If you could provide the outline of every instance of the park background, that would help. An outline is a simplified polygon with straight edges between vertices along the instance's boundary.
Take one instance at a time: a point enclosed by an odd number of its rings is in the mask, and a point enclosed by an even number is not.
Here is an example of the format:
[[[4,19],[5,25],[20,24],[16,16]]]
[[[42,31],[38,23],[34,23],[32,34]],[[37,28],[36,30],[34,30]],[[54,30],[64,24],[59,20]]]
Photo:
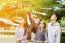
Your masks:
[[[11,43],[9,42],[14,43],[15,43],[16,39],[15,41],[15,35],[16,25],[18,25],[21,19],[21,18],[25,18],[25,14],[28,14],[26,13],[31,12],[32,13],[34,17],[38,18],[46,22],[47,24],[49,22],[50,18],[50,16],[53,15],[51,14],[56,12],[57,14],[58,12],[61,17],[60,21],[59,21],[61,25],[62,32],[61,43],[65,43],[65,0],[0,0],[0,42],[2,43],[8,43],[6,42]],[[4,41],[5,42],[3,42],[3,41]]]

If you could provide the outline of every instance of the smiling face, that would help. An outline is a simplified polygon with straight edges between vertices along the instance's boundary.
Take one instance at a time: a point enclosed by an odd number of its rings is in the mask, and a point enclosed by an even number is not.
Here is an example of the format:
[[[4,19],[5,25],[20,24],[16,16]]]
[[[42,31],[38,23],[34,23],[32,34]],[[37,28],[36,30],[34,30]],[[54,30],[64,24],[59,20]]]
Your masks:
[[[43,29],[45,29],[46,25],[45,23],[41,22],[40,21],[39,27]]]

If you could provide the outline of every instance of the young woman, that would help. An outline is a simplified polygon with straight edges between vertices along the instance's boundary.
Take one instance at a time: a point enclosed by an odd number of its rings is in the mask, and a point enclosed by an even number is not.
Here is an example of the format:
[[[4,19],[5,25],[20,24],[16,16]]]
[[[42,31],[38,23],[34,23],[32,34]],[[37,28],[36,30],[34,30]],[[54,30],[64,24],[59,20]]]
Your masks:
[[[18,28],[17,26],[16,33],[16,43],[23,43],[23,41],[27,39],[27,20],[26,22],[27,18],[24,19],[23,18],[20,24],[21,24]],[[21,27],[20,28],[20,26],[21,26]],[[25,41],[25,43],[26,43],[26,42]]]
[[[40,21],[40,19],[36,18],[38,19],[35,19],[33,18],[31,13],[28,13],[29,19],[31,24],[30,25],[29,29],[28,40],[32,40],[33,41],[35,37],[36,32],[38,28],[38,25]],[[34,35],[34,36],[33,37],[33,35]]]
[[[44,43],[47,38],[46,26],[46,23],[42,22],[40,22],[39,26],[36,33],[35,39],[36,43]]]
[[[48,43],[60,43],[60,32],[61,34],[60,25],[58,22],[58,21],[60,18],[59,14],[55,13],[51,16],[51,21],[48,25]]]
[[[37,19],[35,20],[32,18],[30,13],[29,12],[29,17],[31,24],[30,31],[31,35],[30,33],[31,36],[33,32],[35,35],[36,36],[34,36],[32,41],[34,41],[36,43],[43,43],[45,41],[46,37],[45,38],[46,34],[46,24],[42,22],[39,22],[41,21]],[[36,22],[36,20],[37,20],[37,21]],[[32,37],[31,38],[32,40]]]

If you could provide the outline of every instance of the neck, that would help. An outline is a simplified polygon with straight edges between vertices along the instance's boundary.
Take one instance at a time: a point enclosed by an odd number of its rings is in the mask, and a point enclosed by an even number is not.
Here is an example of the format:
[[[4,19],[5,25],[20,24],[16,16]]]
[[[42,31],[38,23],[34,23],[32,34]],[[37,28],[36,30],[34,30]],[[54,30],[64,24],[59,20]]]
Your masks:
[[[52,24],[54,24],[58,21],[52,21]]]

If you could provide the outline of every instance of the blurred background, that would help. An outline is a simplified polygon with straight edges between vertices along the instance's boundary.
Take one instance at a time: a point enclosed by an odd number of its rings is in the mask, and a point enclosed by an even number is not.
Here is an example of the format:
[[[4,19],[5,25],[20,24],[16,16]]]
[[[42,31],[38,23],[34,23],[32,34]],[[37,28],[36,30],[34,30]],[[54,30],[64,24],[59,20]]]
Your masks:
[[[46,22],[47,23],[48,23],[50,19],[50,15],[51,17],[52,13],[56,12],[59,13],[59,14],[61,17],[60,21],[59,21],[61,25],[62,35],[61,39],[61,43],[65,43],[65,0],[0,0],[0,42],[3,43],[15,43],[16,42],[15,38],[16,39],[15,35],[16,27],[21,23],[19,23],[22,18],[25,18],[25,14],[29,13],[27,12],[32,12],[34,17],[38,18]]]

